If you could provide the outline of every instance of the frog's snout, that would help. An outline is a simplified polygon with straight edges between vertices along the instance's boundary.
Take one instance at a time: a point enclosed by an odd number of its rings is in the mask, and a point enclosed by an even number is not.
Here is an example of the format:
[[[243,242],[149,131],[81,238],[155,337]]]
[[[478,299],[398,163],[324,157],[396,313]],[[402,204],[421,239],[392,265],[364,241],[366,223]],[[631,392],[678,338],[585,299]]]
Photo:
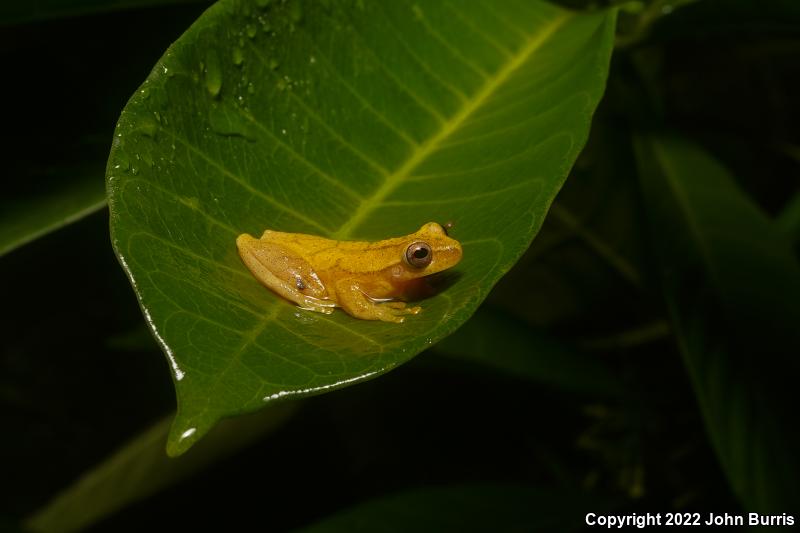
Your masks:
[[[451,239],[449,239],[443,246],[437,247],[434,257],[436,258],[433,272],[436,272],[450,268],[460,262],[463,254],[462,248],[459,242]]]
[[[453,265],[457,264],[461,259],[463,255],[463,251],[460,243],[456,241],[453,246]]]

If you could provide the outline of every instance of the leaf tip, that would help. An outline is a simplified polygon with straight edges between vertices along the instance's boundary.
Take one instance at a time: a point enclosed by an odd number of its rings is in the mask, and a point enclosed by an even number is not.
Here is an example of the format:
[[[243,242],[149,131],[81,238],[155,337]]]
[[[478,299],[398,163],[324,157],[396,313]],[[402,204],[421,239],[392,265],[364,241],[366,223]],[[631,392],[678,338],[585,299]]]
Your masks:
[[[178,414],[173,421],[166,444],[166,452],[169,457],[176,458],[184,454],[214,426],[217,420],[191,420]]]

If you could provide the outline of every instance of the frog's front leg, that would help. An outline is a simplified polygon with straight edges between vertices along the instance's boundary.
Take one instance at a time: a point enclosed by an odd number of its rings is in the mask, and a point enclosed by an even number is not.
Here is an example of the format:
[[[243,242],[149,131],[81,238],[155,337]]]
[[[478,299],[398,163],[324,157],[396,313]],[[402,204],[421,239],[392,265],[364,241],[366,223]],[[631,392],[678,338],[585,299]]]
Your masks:
[[[337,293],[336,297],[339,305],[347,313],[357,318],[369,320],[379,320],[389,322],[401,323],[405,320],[403,315],[416,314],[421,311],[421,307],[409,307],[403,302],[398,301],[382,302],[370,298],[358,280],[348,279],[343,279],[336,282],[335,287]]]
[[[242,235],[236,240],[242,260],[260,282],[280,295],[305,309],[326,314],[332,313],[336,303],[329,299],[328,292],[309,263],[286,248],[278,244],[254,238],[248,235]]]

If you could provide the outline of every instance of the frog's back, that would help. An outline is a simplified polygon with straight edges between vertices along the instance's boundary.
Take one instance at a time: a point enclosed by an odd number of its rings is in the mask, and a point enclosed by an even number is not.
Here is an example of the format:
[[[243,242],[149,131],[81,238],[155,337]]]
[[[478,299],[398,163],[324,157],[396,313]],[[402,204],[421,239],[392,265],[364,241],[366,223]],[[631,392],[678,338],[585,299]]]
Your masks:
[[[268,230],[262,235],[262,239],[285,247],[306,260],[317,270],[342,270],[354,273],[373,272],[384,269],[398,262],[400,258],[398,250],[406,244],[407,237],[396,238],[373,242],[361,241],[340,241],[312,235],[280,232]]]
[[[265,230],[260,239],[286,247],[299,255],[305,255],[317,253],[322,250],[334,248],[338,241],[317,236],[297,233],[289,233],[270,230]]]

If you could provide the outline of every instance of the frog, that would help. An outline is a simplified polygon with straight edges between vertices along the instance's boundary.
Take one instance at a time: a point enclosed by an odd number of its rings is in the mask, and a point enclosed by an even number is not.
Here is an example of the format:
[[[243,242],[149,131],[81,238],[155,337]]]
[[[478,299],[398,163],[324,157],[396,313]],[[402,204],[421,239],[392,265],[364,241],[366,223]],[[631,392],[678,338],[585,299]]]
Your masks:
[[[420,313],[421,307],[408,305],[404,299],[422,279],[457,265],[462,257],[462,248],[459,242],[448,235],[446,228],[434,221],[425,224],[417,231],[408,235],[373,242],[338,240],[313,235],[266,230],[258,239],[245,232],[237,237],[236,242],[241,259],[258,281],[271,290],[305,310],[329,314],[337,307],[357,319],[402,323],[406,316]]]

